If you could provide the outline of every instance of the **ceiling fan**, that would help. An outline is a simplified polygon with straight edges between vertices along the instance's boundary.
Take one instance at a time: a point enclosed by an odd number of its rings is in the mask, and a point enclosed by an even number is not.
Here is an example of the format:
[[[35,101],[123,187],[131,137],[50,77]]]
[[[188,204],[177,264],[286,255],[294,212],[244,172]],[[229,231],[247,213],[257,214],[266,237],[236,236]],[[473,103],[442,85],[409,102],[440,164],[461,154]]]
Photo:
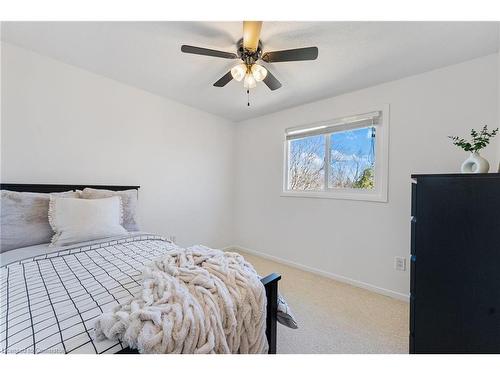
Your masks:
[[[267,69],[263,66],[256,63],[260,60],[269,63],[311,60],[315,60],[318,55],[318,47],[309,47],[277,51],[267,52],[263,53],[263,46],[260,40],[260,34],[262,25],[262,21],[243,21],[243,38],[238,41],[237,46],[237,54],[233,53],[204,48],[187,45],[181,45],[181,52],[202,55],[228,59],[241,59],[242,61],[234,67],[217,81],[213,85],[217,87],[223,87],[233,79],[237,81],[243,81],[244,86],[247,90],[256,87],[256,83],[262,81],[272,90],[276,90],[282,86],[276,77]]]

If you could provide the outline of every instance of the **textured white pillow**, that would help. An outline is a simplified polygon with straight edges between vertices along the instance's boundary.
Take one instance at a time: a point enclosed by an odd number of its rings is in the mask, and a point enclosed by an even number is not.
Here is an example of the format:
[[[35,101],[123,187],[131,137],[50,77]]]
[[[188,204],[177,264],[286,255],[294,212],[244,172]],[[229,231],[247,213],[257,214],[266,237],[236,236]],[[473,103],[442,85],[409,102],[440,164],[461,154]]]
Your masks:
[[[62,246],[97,239],[121,235],[129,233],[121,226],[123,215],[121,198],[116,196],[114,197],[98,199],[88,199],[62,198],[51,195],[50,199],[48,215],[50,224],[55,233],[52,239],[52,244]]]

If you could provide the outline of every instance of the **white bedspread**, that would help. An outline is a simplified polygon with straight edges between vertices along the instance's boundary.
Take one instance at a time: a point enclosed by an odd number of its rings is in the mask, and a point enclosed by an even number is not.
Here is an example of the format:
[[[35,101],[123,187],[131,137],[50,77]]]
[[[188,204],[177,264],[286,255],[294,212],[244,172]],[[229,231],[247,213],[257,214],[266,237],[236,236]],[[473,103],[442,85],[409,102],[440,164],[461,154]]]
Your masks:
[[[120,305],[131,306],[129,301],[143,293],[143,272],[144,266],[171,253],[180,255],[185,251],[156,235],[136,234],[117,239],[109,239],[57,249],[48,248],[34,252],[20,252],[15,256],[3,257],[3,264],[0,268],[0,352],[5,353],[115,353],[128,346],[119,335],[96,341],[94,329],[95,322],[103,314]],[[185,303],[196,303],[201,296],[208,304],[216,302],[229,305],[210,305],[204,306],[198,301],[198,308],[213,314],[219,311],[223,314],[218,321],[210,317],[210,327],[199,318],[197,324],[205,324],[204,330],[200,330],[200,337],[189,339],[186,344],[191,350],[181,348],[180,340],[177,334],[184,334],[183,330],[172,326],[172,336],[175,340],[166,345],[167,351],[232,352],[237,349],[241,352],[261,352],[265,350],[261,338],[261,326],[251,319],[259,319],[262,307],[262,296],[258,293],[257,286],[252,284],[249,292],[237,284],[239,276],[237,272],[226,274],[230,281],[227,291],[230,296],[217,299],[207,294],[193,298],[184,295]],[[179,283],[182,278],[193,278],[187,283],[198,292],[196,272],[190,273],[188,267],[184,274],[175,279]],[[202,336],[209,331],[214,332],[213,345],[209,334],[206,342],[208,346],[199,345]],[[150,345],[155,351],[162,346],[155,346],[154,341],[145,340],[143,349]],[[224,290],[214,278],[205,280],[214,284],[218,290]],[[174,307],[169,314],[177,322],[177,311]],[[208,285],[198,290],[202,293],[213,289]],[[255,337],[248,325],[250,321],[255,328]],[[222,340],[220,326],[224,331],[227,341]],[[250,302],[256,306],[247,311]],[[151,294],[148,298],[156,299]],[[233,299],[234,306],[229,306]],[[241,261],[234,257],[236,263]]]

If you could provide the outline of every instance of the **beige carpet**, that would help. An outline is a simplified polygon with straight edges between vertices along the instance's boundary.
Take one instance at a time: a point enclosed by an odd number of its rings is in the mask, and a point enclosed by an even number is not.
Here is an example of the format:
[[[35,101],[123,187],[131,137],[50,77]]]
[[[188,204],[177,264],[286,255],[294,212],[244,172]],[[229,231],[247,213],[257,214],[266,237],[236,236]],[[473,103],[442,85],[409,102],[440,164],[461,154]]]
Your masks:
[[[278,324],[278,353],[294,353],[298,354],[317,353],[408,353],[408,304],[404,302],[294,268],[246,253],[240,252],[256,269],[262,276],[274,272],[281,273],[280,290],[287,300],[295,315],[300,329],[293,330]]]

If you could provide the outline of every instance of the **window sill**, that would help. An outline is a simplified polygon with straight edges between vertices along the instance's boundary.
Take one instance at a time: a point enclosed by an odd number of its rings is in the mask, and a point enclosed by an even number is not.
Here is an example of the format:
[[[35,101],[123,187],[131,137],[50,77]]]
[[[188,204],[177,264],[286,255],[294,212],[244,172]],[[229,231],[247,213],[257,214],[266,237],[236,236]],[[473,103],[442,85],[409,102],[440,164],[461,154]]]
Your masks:
[[[280,195],[282,197],[309,198],[331,199],[348,200],[366,201],[381,202],[386,202],[388,201],[386,193],[376,192],[371,193],[363,192],[350,192],[346,191],[340,192],[331,191],[333,192],[317,191],[282,191]]]

